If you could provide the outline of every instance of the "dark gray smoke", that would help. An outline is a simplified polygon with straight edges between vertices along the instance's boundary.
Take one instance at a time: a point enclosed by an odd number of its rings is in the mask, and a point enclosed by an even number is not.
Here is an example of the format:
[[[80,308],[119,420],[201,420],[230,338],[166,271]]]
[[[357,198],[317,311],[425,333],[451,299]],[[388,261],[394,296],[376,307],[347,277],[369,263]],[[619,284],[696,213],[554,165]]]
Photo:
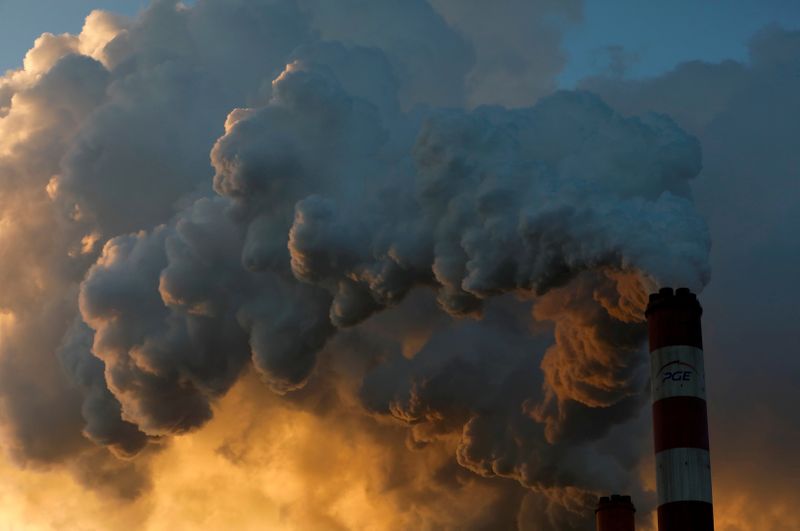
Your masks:
[[[425,2],[331,5],[309,1],[225,2],[208,0],[192,6],[156,1],[134,21],[94,12],[80,36],[52,36],[39,40],[21,69],[0,82],[0,186],[3,296],[0,305],[7,319],[0,376],[9,443],[22,460],[79,463],[120,479],[117,492],[133,498],[147,485],[138,462],[174,436],[198,429],[213,417],[215,404],[251,369],[288,402],[306,405],[321,388],[337,397],[328,409],[308,406],[317,415],[340,415],[407,426],[408,448],[418,451],[454,442],[454,466],[434,481],[455,481],[468,470],[481,476],[512,478],[533,493],[517,499],[521,528],[579,529],[597,491],[640,491],[629,446],[622,443],[637,426],[644,379],[641,369],[645,294],[662,283],[702,289],[709,279],[709,234],[692,201],[688,183],[701,169],[699,143],[663,114],[624,117],[588,92],[557,92],[527,107],[465,107],[465,103],[528,103],[550,86],[526,81],[557,68],[560,58],[527,64],[518,89],[492,99],[487,84],[501,83],[511,70],[489,66],[504,44],[491,43],[477,30],[473,3]],[[348,33],[351,12],[362,17],[358,32]],[[544,1],[544,13],[560,9]]]

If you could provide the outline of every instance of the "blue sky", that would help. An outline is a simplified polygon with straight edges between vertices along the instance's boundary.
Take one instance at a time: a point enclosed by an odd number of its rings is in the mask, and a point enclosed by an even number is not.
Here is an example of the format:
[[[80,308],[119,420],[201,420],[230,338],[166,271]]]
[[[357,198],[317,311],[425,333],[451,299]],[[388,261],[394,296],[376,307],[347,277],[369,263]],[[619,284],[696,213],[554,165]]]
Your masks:
[[[643,77],[655,75],[687,60],[698,59],[715,62],[725,59],[746,59],[748,38],[756,31],[769,24],[780,24],[788,29],[800,27],[800,3],[796,0],[673,0],[669,2],[643,2],[639,0],[586,0],[583,20],[566,31],[564,43],[569,59],[559,78],[561,87],[570,88],[582,77],[607,70],[611,61],[610,47],[615,47],[628,77]],[[0,0],[0,70],[17,67],[35,38],[45,31],[56,33],[79,31],[85,16],[91,9],[100,8],[133,15],[146,4],[148,0]]]
[[[629,77],[649,77],[668,70],[682,62],[695,59],[716,62],[726,59],[747,59],[747,42],[756,31],[770,24],[779,24],[788,30],[800,27],[800,3],[796,0],[672,0],[668,2],[652,2],[637,0],[586,0],[583,22],[567,31],[564,44],[570,60],[559,78],[562,87],[570,87],[583,76],[606,69],[609,62],[607,46],[621,46],[628,61],[628,70],[624,73]]]
[[[45,32],[57,33],[76,32],[82,27],[85,16],[93,9],[104,9],[120,13],[134,14],[142,7],[147,4],[147,0],[0,0],[0,71],[21,66],[23,55],[31,46],[36,37]]]

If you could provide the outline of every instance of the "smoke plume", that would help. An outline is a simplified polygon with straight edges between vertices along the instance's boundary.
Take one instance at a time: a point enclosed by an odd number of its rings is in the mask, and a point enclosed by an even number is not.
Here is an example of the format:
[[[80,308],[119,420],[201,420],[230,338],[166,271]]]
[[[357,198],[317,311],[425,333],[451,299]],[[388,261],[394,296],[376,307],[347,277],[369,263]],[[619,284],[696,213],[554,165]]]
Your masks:
[[[148,473],[188,433],[212,426],[223,432],[217,453],[233,466],[279,465],[278,459],[253,457],[251,448],[279,439],[291,423],[329,435],[328,452],[354,443],[368,449],[391,470],[364,469],[368,484],[399,516],[386,517],[388,528],[458,528],[583,529],[596,494],[622,488],[647,503],[630,440],[642,435],[644,308],[648,291],[664,283],[702,289],[710,279],[708,231],[692,200],[688,182],[701,171],[700,143],[663,114],[624,117],[588,91],[547,93],[561,55],[525,63],[523,75],[499,95],[490,89],[512,74],[493,59],[519,47],[519,39],[493,43],[479,31],[473,2],[347,2],[202,0],[192,5],[158,0],[133,20],[93,11],[79,35],[42,35],[20,68],[0,78],[0,330],[0,373],[4,442],[19,465],[67,467],[84,484],[132,500],[148,491]],[[306,524],[333,528],[369,525],[331,512],[333,493],[315,493],[318,510]],[[232,395],[253,424],[236,432],[214,416]],[[323,483],[348,463],[297,472]],[[578,6],[541,4],[541,12],[578,18]],[[303,525],[289,502],[283,524]],[[549,27],[541,42],[557,40],[557,28]],[[436,502],[465,510],[442,513]],[[303,462],[286,450],[285,463]]]

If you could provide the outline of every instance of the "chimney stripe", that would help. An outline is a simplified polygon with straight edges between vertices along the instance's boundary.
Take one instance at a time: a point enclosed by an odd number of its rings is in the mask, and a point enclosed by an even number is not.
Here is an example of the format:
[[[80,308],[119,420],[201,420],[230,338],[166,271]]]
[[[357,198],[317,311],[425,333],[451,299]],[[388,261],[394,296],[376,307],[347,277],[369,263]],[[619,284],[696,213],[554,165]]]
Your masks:
[[[702,349],[702,339],[699,319],[701,312],[698,305],[698,311],[695,319],[683,314],[684,308],[668,308],[648,307],[647,318],[656,313],[660,314],[658,319],[648,319],[649,328],[649,344],[651,352],[666,346],[685,345]]]
[[[713,516],[713,506],[709,503],[698,501],[684,501],[680,502],[669,503],[658,507],[658,527],[659,531],[666,531],[670,530],[683,531],[713,531],[714,527]]]
[[[662,505],[668,503],[682,501],[700,501],[711,503],[711,484],[709,451],[695,448],[675,448],[656,453],[658,505]]]
[[[692,397],[672,397],[654,402],[652,406],[654,433],[654,439],[655,453],[674,448],[692,448],[709,449],[709,440],[707,426],[707,419],[706,402],[700,398]]]
[[[705,399],[705,377],[702,350],[693,346],[679,345],[659,348],[651,353],[651,384],[652,398],[654,402],[660,399],[678,396],[690,396]]]

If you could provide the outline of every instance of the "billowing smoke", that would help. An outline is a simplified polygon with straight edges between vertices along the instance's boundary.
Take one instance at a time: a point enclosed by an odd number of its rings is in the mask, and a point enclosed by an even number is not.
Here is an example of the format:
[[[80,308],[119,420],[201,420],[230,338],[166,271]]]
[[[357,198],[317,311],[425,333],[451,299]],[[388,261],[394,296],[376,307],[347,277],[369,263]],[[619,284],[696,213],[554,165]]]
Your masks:
[[[132,498],[147,489],[147,464],[172,438],[209,424],[219,401],[252,370],[288,405],[322,418],[342,419],[342,428],[384,433],[369,439],[396,457],[398,436],[421,462],[443,448],[451,453],[427,476],[399,477],[405,502],[420,511],[415,527],[492,526],[492,518],[452,514],[447,521],[426,517],[419,482],[444,486],[479,480],[517,505],[494,517],[494,525],[536,529],[581,529],[595,494],[619,488],[643,495],[629,441],[641,433],[643,313],[647,291],[665,282],[702,289],[709,279],[707,229],[692,204],[688,183],[701,169],[699,143],[663,114],[623,117],[590,92],[559,92],[522,107],[472,106],[481,103],[528,103],[548,86],[534,83],[537,61],[527,62],[519,91],[492,98],[487,83],[500,83],[510,73],[487,63],[493,55],[484,35],[470,42],[475,6],[453,2],[345,3],[334,10],[326,1],[204,1],[191,6],[157,0],[133,21],[94,11],[80,35],[42,36],[25,59],[25,67],[0,79],[0,280],[2,414],[6,444],[19,463],[67,463],[82,481]],[[348,33],[350,12],[359,13],[359,31]],[[558,59],[541,63],[549,72]]]

